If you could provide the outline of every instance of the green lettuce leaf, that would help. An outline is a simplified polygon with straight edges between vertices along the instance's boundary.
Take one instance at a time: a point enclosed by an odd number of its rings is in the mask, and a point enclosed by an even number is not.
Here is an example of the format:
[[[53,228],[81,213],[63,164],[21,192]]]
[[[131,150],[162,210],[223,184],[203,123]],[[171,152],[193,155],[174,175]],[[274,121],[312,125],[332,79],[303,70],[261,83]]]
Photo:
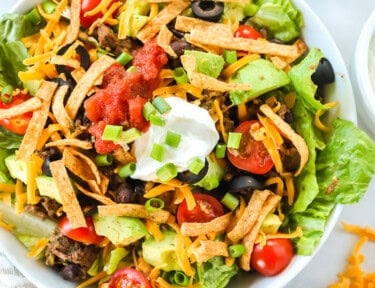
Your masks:
[[[21,136],[8,131],[0,126],[0,149],[15,149],[19,148],[20,145],[23,137]]]
[[[216,256],[198,266],[198,276],[200,283],[200,288],[223,288],[227,287],[228,283],[229,283],[230,279],[238,273],[238,266],[235,264],[231,266],[227,266],[223,257]]]
[[[334,133],[327,144],[326,148],[320,153],[317,159],[317,176],[319,185],[320,193],[323,193],[333,201],[342,204],[353,204],[358,202],[366,192],[369,183],[375,172],[375,142],[365,133],[356,127],[352,122],[341,119],[336,119],[333,123]]]
[[[28,57],[27,49],[20,40],[15,42],[0,44],[0,86],[5,86],[10,85],[14,87],[21,87],[22,84],[18,76],[18,71],[23,71],[27,68],[23,64],[23,60]]]
[[[303,18],[301,14],[293,5],[291,1],[287,0],[260,0],[255,3],[260,6],[256,14],[251,19],[251,21],[262,27],[266,27],[271,36],[276,38],[282,41],[287,42],[291,41],[299,36],[301,32],[301,28],[303,25]]]
[[[317,154],[316,166],[316,170],[319,192],[312,202],[307,206],[306,210],[289,214],[286,221],[290,228],[294,229],[298,226],[301,226],[304,233],[303,237],[296,239],[295,242],[298,254],[305,255],[311,255],[318,244],[323,234],[327,220],[329,216],[336,204],[354,204],[358,202],[366,192],[370,182],[375,173],[375,142],[365,133],[354,125],[352,122],[337,118],[332,125],[334,132],[327,142],[325,149]]]

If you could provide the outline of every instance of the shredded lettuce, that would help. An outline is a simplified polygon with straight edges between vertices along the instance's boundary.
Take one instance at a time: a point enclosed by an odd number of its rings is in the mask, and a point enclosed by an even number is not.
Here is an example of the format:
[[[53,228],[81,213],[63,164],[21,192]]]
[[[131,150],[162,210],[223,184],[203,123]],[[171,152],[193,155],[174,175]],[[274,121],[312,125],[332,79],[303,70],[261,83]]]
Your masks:
[[[303,25],[303,18],[301,14],[293,5],[291,1],[287,0],[260,0],[255,2],[259,7],[257,12],[252,18],[251,16],[251,21],[262,27],[266,27],[271,36],[276,38],[282,41],[287,42],[291,41],[299,36],[301,32],[301,28]]]
[[[228,284],[232,277],[238,273],[238,267],[235,263],[231,266],[226,265],[223,257],[217,256],[199,265],[197,271],[200,284],[200,288],[225,288]]]
[[[316,174],[319,191],[317,195],[304,211],[295,212],[288,215],[288,224],[293,228],[301,226],[304,232],[303,236],[295,241],[298,254],[305,255],[311,255],[318,244],[323,234],[328,217],[336,204],[355,204],[363,197],[372,178],[375,173],[375,143],[368,135],[358,128],[352,122],[338,118],[332,124],[334,132],[328,141],[325,148],[317,154],[316,167]],[[306,177],[306,182],[299,184],[307,187],[311,184]]]

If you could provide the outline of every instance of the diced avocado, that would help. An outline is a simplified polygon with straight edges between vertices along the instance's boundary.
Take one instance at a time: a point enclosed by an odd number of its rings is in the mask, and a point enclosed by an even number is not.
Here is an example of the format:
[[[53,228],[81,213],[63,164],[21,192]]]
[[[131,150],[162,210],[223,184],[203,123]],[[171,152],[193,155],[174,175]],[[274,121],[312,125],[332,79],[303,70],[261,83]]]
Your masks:
[[[16,160],[16,156],[17,155],[13,154],[5,158],[5,164],[10,174],[14,179],[18,179],[25,183],[27,182],[27,163],[21,160]]]
[[[43,175],[36,177],[36,181],[37,187],[39,191],[39,194],[43,196],[47,196],[53,199],[54,199],[61,204],[62,203],[59,191],[58,190],[55,180],[51,177]]]
[[[268,214],[263,221],[261,227],[261,229],[264,233],[268,234],[272,234],[277,233],[282,223],[280,217],[275,214]]]
[[[248,3],[236,3],[226,2],[224,5],[224,10],[223,14],[222,19],[226,20],[239,21],[243,20],[246,16],[252,16],[257,12],[258,8],[258,6],[251,1],[249,0]]]
[[[23,83],[24,88],[26,88],[31,95],[35,95],[40,86],[42,81],[38,80],[28,80],[24,82]]]
[[[148,234],[146,227],[140,219],[136,218],[121,216],[106,216],[100,217],[96,214],[93,218],[96,232],[98,234],[106,237],[115,245],[125,246],[134,242],[144,237]]]
[[[176,242],[176,233],[172,231],[163,231],[163,239],[158,241],[151,237],[145,240],[142,245],[143,255],[144,260],[149,264],[160,268],[165,271],[182,270],[182,269],[178,261],[175,242]]]
[[[206,52],[199,51],[195,50],[185,50],[184,53],[186,55],[191,55],[195,57],[196,58],[197,72],[205,74],[214,78],[217,78],[220,74],[224,66],[225,62],[223,57],[221,56]]]
[[[124,23],[124,37],[128,36],[135,37],[136,35],[147,22],[150,19],[147,15],[151,5],[144,1],[139,1],[131,0],[126,2],[125,9],[120,15],[120,21]]]
[[[211,190],[218,187],[223,176],[224,176],[225,172],[225,165],[222,161],[222,159],[217,159],[213,153],[206,157],[208,162],[209,167],[206,175],[198,182],[193,185],[195,185],[203,188],[207,190]]]
[[[263,59],[258,59],[249,63],[242,68],[238,70],[232,79],[232,82],[248,84],[251,85],[251,89],[246,91],[233,91],[230,93],[230,97],[233,104],[240,104],[251,100],[265,93],[284,86],[289,84],[290,80],[286,72],[275,67],[273,63],[267,60]]]

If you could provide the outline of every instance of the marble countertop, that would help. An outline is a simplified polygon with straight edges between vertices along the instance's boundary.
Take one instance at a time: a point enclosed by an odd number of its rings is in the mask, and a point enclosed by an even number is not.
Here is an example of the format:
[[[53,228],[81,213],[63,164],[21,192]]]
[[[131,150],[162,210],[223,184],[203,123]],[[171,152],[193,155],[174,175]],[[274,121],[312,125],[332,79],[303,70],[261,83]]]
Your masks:
[[[342,230],[340,222],[343,221],[350,223],[370,226],[375,227],[375,219],[373,212],[373,203],[375,203],[375,181],[373,181],[370,186],[367,194],[358,204],[350,206],[344,208],[339,221],[336,225],[331,235],[315,257],[295,279],[286,286],[289,288],[299,288],[307,285],[309,287],[327,287],[336,280],[337,274],[344,269],[347,257],[351,250],[357,240],[355,236],[350,235]],[[335,41],[349,70],[351,69],[351,64],[356,43],[363,24],[375,8],[375,1],[371,0],[328,0],[305,0],[321,19],[328,29]],[[13,269],[17,275],[17,284],[3,283],[0,281],[0,287],[34,287],[26,281],[5,258],[0,251],[0,269]],[[374,272],[375,262],[374,246],[365,248],[367,257],[363,267],[370,272]],[[0,2],[0,14],[5,12],[17,1],[3,1]],[[358,91],[353,91],[355,95],[358,95]],[[19,286],[20,282],[24,285]]]

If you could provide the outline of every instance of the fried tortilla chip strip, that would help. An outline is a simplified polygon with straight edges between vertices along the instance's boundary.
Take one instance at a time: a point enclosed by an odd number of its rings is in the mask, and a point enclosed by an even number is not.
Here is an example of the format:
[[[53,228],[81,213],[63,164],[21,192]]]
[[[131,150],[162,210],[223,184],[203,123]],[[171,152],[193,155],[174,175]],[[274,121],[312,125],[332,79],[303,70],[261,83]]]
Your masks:
[[[107,216],[126,216],[130,217],[148,219],[154,221],[158,223],[166,223],[171,215],[168,211],[160,209],[153,212],[148,212],[144,205],[138,204],[132,204],[124,203],[126,204],[104,205],[98,206],[98,212],[100,217]]]
[[[181,0],[176,0],[171,2],[162,10],[150,21],[141,29],[136,36],[138,39],[144,43],[152,38],[159,32],[163,25],[167,24],[175,18],[190,5],[189,1]]]
[[[193,254],[195,258],[198,263],[202,263],[216,256],[222,256],[226,257],[229,256],[228,251],[228,247],[227,243],[221,241],[209,240],[199,240],[199,244],[198,247],[192,247],[192,249],[189,249],[189,253]]]
[[[170,31],[166,25],[163,25],[161,28],[159,33],[157,37],[157,44],[170,56],[174,58],[178,57],[177,56],[177,55],[174,51],[170,45],[170,43],[173,37],[173,33]]]
[[[246,249],[244,254],[241,255],[240,262],[240,266],[243,270],[248,271],[250,270],[250,266],[251,256],[256,238],[260,230],[260,228],[266,216],[277,206],[281,199],[281,196],[271,193],[268,197],[264,203],[254,224],[250,231],[242,240],[243,243]]]
[[[41,107],[42,104],[40,99],[36,97],[33,97],[15,106],[5,109],[0,109],[0,120],[1,120],[13,117],[24,114],[25,113],[33,111]]]
[[[37,146],[38,141],[43,132],[43,129],[45,125],[47,120],[51,102],[53,96],[57,87],[57,83],[43,81],[42,85],[37,92],[35,97],[36,97],[42,100],[42,106],[38,109],[33,112],[33,116],[29,122],[26,132],[23,138],[20,146],[16,156],[18,160],[22,160],[27,161],[31,156],[34,152]]]
[[[176,17],[175,29],[176,29],[183,32],[189,32],[194,29],[201,29],[199,30],[211,29],[218,32],[222,35],[223,34],[227,36],[228,37],[232,37],[232,34],[231,27],[228,25],[220,23],[214,23],[195,18],[183,16],[182,17],[181,15]]]
[[[65,40],[65,44],[71,43],[77,39],[80,31],[80,17],[81,1],[79,0],[71,0],[70,8],[70,24],[68,27],[68,31],[67,36]]]
[[[296,45],[289,45],[273,43],[268,41],[264,39],[254,39],[238,38],[231,36],[218,34],[214,26],[214,28],[201,29],[197,28],[192,29],[190,33],[190,40],[207,45],[211,45],[227,49],[246,51],[252,53],[272,55],[295,58],[300,55],[300,51]]]
[[[46,147],[66,146],[71,146],[80,148],[86,150],[88,150],[92,148],[92,144],[91,142],[77,139],[69,138],[65,138],[67,139],[61,139],[46,143]]]
[[[92,64],[84,76],[80,80],[75,87],[70,96],[65,107],[67,113],[70,119],[75,119],[77,113],[88,93],[96,81],[111,65],[115,63],[115,59],[107,55],[103,55],[96,61]]]
[[[99,202],[106,205],[115,205],[116,203],[109,198],[100,194],[94,193],[86,189],[82,186],[77,183],[74,183],[78,190],[87,196],[98,201]]]
[[[201,235],[205,235],[211,233],[221,233],[225,231],[231,220],[232,213],[228,213],[224,215],[216,218],[210,221],[205,223],[191,222],[185,222],[181,224],[181,234],[184,236],[188,236],[193,237]]]
[[[69,87],[68,85],[63,85],[58,88],[52,100],[52,106],[51,108],[56,120],[61,126],[65,134],[68,134],[70,129],[71,124],[71,120],[66,112],[64,105],[64,100],[65,96],[68,91]]]
[[[258,218],[259,214],[264,203],[268,197],[272,192],[269,190],[255,190],[252,195],[246,207],[244,212],[238,220],[235,226],[227,233],[227,237],[234,243],[238,243],[245,235],[249,233],[256,222]]]
[[[261,112],[269,118],[278,129],[283,136],[292,142],[292,143],[300,154],[300,165],[298,169],[294,174],[296,176],[300,174],[307,161],[309,157],[309,153],[307,145],[304,139],[298,134],[294,131],[292,127],[273,111],[271,107],[264,103],[260,108]]]
[[[73,187],[69,176],[65,166],[63,160],[58,160],[50,163],[50,167],[52,175],[56,183],[63,205],[63,209],[67,216],[72,227],[72,228],[87,227],[84,215],[77,199],[76,194]]]

